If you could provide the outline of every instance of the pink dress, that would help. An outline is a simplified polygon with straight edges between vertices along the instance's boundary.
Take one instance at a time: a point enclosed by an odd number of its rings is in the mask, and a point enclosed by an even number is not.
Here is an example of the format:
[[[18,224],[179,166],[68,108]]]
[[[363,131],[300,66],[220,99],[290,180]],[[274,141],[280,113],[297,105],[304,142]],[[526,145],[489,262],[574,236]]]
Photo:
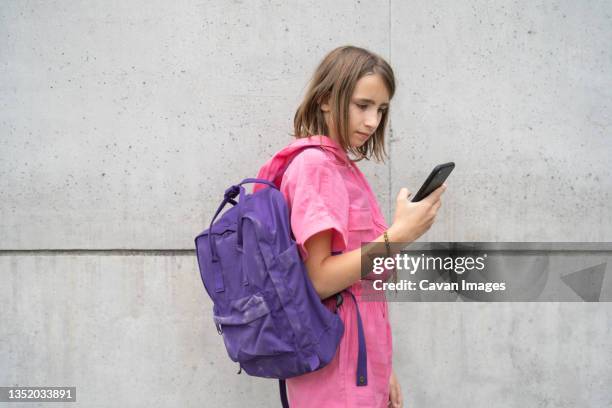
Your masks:
[[[361,247],[362,242],[371,241],[380,236],[387,227],[374,194],[362,173],[336,142],[325,136],[315,136],[296,140],[272,158],[260,171],[259,177],[274,180],[275,173],[286,166],[286,159],[297,146],[316,145],[322,148],[303,150],[288,166],[280,183],[281,189],[289,205],[292,229],[304,261],[308,255],[304,247],[304,242],[316,233],[329,229],[333,230],[332,252],[347,252]],[[387,407],[389,396],[388,387],[392,364],[392,339],[386,301],[361,301],[362,281],[354,284],[349,289],[356,297],[363,325],[366,342],[368,385],[358,387],[356,377],[358,346],[357,321],[354,300],[349,296],[344,295],[344,301],[338,312],[345,326],[345,331],[334,359],[323,369],[286,380],[290,408],[317,407]],[[335,299],[329,299],[324,302],[332,309]]]

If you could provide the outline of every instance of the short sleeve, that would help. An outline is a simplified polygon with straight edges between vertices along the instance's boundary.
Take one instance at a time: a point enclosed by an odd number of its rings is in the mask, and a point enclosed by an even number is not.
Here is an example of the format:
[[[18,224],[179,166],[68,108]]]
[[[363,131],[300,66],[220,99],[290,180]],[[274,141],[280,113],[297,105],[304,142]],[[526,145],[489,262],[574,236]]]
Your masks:
[[[348,218],[349,204],[348,193],[340,173],[336,166],[326,153],[318,149],[306,149],[296,156],[285,172],[281,184],[281,190],[288,204],[291,218],[291,227],[304,262],[309,256],[304,246],[305,242],[314,235],[325,230],[332,230],[332,252],[344,251],[347,247],[348,239]]]

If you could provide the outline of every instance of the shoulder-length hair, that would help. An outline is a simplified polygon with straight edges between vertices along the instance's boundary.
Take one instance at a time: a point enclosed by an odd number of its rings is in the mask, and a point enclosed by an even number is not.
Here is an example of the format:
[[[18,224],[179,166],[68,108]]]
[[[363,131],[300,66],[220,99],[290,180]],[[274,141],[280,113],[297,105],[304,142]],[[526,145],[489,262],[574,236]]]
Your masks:
[[[325,56],[317,68],[310,82],[304,98],[294,117],[294,137],[301,138],[316,135],[330,135],[320,105],[327,100],[330,106],[331,121],[335,126],[339,141],[344,150],[351,153],[357,157],[356,161],[364,159],[368,160],[373,156],[379,161],[383,161],[386,156],[385,145],[385,131],[389,113],[389,109],[384,110],[381,120],[373,136],[363,145],[357,148],[350,146],[348,130],[349,118],[349,106],[357,81],[368,74],[379,74],[384,82],[391,100],[395,91],[395,80],[393,71],[389,64],[381,57],[365,49],[353,46],[343,46],[335,49]]]

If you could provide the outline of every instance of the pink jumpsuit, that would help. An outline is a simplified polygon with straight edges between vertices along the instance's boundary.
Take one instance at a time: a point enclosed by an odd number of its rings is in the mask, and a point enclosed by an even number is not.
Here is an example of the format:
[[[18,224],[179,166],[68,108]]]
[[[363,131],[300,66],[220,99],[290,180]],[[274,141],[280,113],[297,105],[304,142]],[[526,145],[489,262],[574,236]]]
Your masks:
[[[297,139],[274,156],[261,170],[258,177],[277,181],[276,176],[286,165],[287,159],[297,147],[308,145],[322,147],[303,150],[286,169],[280,186],[290,208],[291,226],[303,259],[308,257],[303,243],[317,232],[333,229],[332,252],[347,252],[361,247],[362,242],[371,241],[380,236],[387,227],[376,199],[367,181],[355,164],[351,162],[339,144],[325,136],[314,136],[310,138]],[[290,408],[317,407],[369,407],[386,407],[389,399],[388,385],[392,367],[392,339],[386,301],[361,301],[362,281],[354,284],[348,289],[356,296],[363,325],[366,342],[368,385],[358,387],[356,378],[358,345],[357,322],[354,300],[345,294],[343,303],[338,312],[345,326],[345,331],[334,359],[323,369],[286,380]],[[329,299],[324,302],[330,307],[336,300]]]

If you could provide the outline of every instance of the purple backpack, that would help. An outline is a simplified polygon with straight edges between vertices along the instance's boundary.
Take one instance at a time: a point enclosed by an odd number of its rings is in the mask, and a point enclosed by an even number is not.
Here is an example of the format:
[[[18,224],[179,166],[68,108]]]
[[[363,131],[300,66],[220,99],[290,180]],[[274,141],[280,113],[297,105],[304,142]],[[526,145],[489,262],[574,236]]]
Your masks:
[[[224,198],[212,219],[209,228],[194,238],[201,277],[207,292],[213,302],[213,317],[218,333],[222,335],[229,357],[249,375],[279,379],[283,405],[288,407],[284,379],[314,371],[323,367],[332,360],[344,331],[344,325],[339,316],[324,306],[312,285],[291,233],[288,208],[283,195],[272,182],[261,179],[247,179],[227,189]],[[357,386],[367,385],[366,352],[361,319],[357,308],[359,343]],[[258,183],[270,185],[252,194],[246,194],[243,184]],[[228,202],[234,205],[214,222]],[[336,307],[342,303],[342,296],[338,293]]]

